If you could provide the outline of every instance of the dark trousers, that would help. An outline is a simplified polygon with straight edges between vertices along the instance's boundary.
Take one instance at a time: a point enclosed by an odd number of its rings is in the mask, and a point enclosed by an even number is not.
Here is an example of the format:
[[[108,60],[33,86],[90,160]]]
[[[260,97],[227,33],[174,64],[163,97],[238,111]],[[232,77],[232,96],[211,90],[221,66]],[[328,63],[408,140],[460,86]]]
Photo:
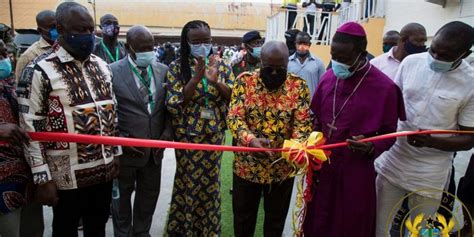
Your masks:
[[[460,200],[465,204],[470,204],[470,205],[474,204],[474,154],[473,154],[470,159],[465,175],[460,179],[459,184],[459,188],[457,194]]]
[[[308,24],[305,20],[304,25],[303,31],[309,33],[311,36],[312,38],[314,31],[315,19],[315,15],[309,14],[306,15],[306,17],[308,22]],[[308,29],[308,25],[309,23],[309,32],[307,31]]]
[[[114,227],[114,233],[115,237],[126,237],[131,236],[150,237],[149,233],[160,190],[161,170],[161,162],[156,165],[151,156],[148,162],[144,167],[121,166],[118,179],[119,183],[120,197],[118,215]],[[135,190],[135,197],[133,205],[133,212],[132,214],[131,195]]]
[[[321,19],[321,25],[322,23],[320,30],[318,32],[318,40],[322,41],[327,39],[328,37],[325,31],[328,26],[329,28],[329,13],[322,13],[321,16],[320,21]],[[326,18],[326,22],[325,20]]]
[[[70,190],[58,190],[58,196],[59,200],[57,205],[53,209],[53,237],[78,237],[78,223],[80,218],[82,218],[83,224],[83,229],[84,237],[105,237],[105,227],[109,217],[111,199],[112,181],[108,182],[87,187]]]
[[[264,218],[264,237],[275,237],[282,236],[283,231],[293,188],[294,178],[288,179],[280,183],[280,182],[269,185],[255,183],[243,179],[234,174],[233,177],[233,191],[232,198],[234,221],[234,235],[237,237],[250,237],[254,236],[257,216],[260,200],[263,194],[265,215]]]
[[[293,27],[293,25],[296,19],[297,14],[296,9],[288,8],[288,24],[287,29],[292,29]]]

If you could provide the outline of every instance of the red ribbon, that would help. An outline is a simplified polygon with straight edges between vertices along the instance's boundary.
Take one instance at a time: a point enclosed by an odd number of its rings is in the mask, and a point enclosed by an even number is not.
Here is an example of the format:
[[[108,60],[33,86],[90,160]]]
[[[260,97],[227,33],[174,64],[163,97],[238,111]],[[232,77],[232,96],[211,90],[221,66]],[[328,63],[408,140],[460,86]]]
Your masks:
[[[114,145],[140,147],[159,148],[172,148],[177,149],[200,150],[224,151],[241,152],[255,152],[270,151],[275,152],[288,151],[288,149],[280,149],[258,148],[217,145],[201,144],[176,142],[168,141],[131,138],[105,136],[87,135],[67,133],[41,132],[29,132],[30,137],[35,141],[39,141],[44,142],[48,141],[53,142],[66,142],[90,144],[97,144]],[[370,142],[405,136],[428,134],[474,134],[474,131],[442,130],[424,130],[422,131],[411,131],[397,132],[358,140],[362,142]],[[341,142],[332,144],[313,146],[308,147],[308,149],[317,149],[330,150],[336,148],[348,146],[348,142]]]

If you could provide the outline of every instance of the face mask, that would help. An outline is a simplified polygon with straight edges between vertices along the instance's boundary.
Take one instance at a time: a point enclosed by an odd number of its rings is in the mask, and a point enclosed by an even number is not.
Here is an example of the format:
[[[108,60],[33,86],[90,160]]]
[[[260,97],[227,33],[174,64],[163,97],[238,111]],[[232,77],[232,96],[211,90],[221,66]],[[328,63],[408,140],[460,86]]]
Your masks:
[[[405,50],[408,54],[408,55],[420,53],[428,51],[426,49],[426,46],[417,46],[413,44],[408,40],[407,40],[404,45]]]
[[[12,71],[12,67],[11,62],[9,58],[4,58],[6,59],[0,60],[0,80],[6,79],[10,75]]]
[[[70,52],[74,55],[72,56],[77,56],[79,60],[83,60],[90,56],[94,49],[95,43],[95,36],[92,34],[71,34],[69,35],[65,35],[63,36],[65,41],[70,48],[71,48],[73,52]]]
[[[359,58],[361,54],[359,54],[355,61],[352,65],[349,65],[338,62],[334,60],[331,60],[332,68],[333,71],[337,78],[344,79],[346,79],[350,77],[354,74],[355,70],[352,71],[352,73],[349,69],[357,63]]]
[[[428,63],[430,67],[430,69],[434,71],[435,72],[442,73],[450,71],[452,69],[454,64],[460,59],[461,59],[464,54],[464,53],[459,57],[455,60],[451,62],[449,62],[438,60],[433,58],[429,52],[428,55]]]
[[[45,32],[48,32],[44,34],[43,37],[48,43],[53,44],[55,40],[56,41],[58,37],[58,33],[56,27],[54,27],[48,30],[42,29],[44,28],[38,28]]]
[[[135,53],[136,57],[135,63],[140,67],[148,67],[151,63],[155,56],[155,55],[154,51],[150,51],[148,52],[137,52]]]
[[[110,37],[114,37],[118,35],[119,31],[119,27],[117,25],[113,24],[102,25],[102,30],[103,34]]]
[[[253,55],[251,56],[255,58],[260,58],[261,48],[262,47],[254,47],[253,49],[252,47],[252,52],[249,54]]]
[[[210,53],[212,48],[212,44],[208,43],[209,44],[189,44],[191,53],[195,58],[207,58]]]
[[[384,44],[383,47],[383,52],[386,53],[390,51],[390,50],[393,46],[394,45]]]
[[[51,28],[49,31],[49,36],[50,40],[54,42],[55,41],[56,41],[58,37],[58,33],[56,28]]]
[[[287,70],[282,68],[276,69],[276,74],[272,74],[272,73],[274,69],[270,67],[263,67],[260,72],[260,76],[262,79],[262,81],[266,88],[272,91],[277,89],[286,81],[287,75]]]

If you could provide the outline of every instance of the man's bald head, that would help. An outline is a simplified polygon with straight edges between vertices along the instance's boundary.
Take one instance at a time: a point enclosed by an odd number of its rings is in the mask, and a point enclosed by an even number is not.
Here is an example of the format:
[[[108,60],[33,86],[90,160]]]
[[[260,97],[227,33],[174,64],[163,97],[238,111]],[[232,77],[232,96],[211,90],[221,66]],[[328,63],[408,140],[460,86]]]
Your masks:
[[[396,45],[398,42],[400,38],[400,33],[398,31],[392,30],[387,32],[386,32],[383,37],[383,44],[385,44]]]
[[[147,27],[141,25],[137,25],[132,27],[128,30],[128,31],[126,35],[127,42],[128,44],[132,44],[132,46],[143,41],[152,41],[154,40],[153,36],[151,32]]]
[[[451,50],[461,53],[468,51],[473,46],[474,42],[474,28],[466,23],[458,21],[454,21],[446,24],[439,29],[435,36],[433,40],[449,42],[452,45]]]
[[[427,36],[426,35],[426,30],[423,25],[422,25],[418,23],[410,23],[406,25],[401,29],[400,34],[401,37],[410,37],[410,36],[419,34]]]
[[[426,44],[427,38],[426,29],[422,25],[418,23],[409,23],[402,28],[400,32],[401,37],[399,41],[397,49],[399,52],[400,56],[399,60],[403,60],[407,56],[413,54],[424,52],[426,51],[426,47],[425,42]]]
[[[127,41],[126,46],[127,47],[132,58],[136,59],[136,53],[153,51],[154,45],[154,39],[153,35],[150,30],[146,27],[141,25],[137,25],[130,28],[127,33],[126,36]]]
[[[44,40],[45,39],[49,44],[53,44],[56,39],[56,35],[52,35],[50,32],[54,29],[56,29],[56,13],[53,11],[49,10],[46,10],[39,12],[36,17],[37,29],[37,30]]]
[[[38,27],[46,29],[49,29],[51,22],[54,22],[55,25],[56,21],[56,14],[54,11],[48,10],[44,10],[40,12],[39,12],[36,17],[36,22]]]
[[[64,2],[57,7],[56,12],[57,31],[59,35],[58,40],[59,44],[75,58],[80,61],[83,61],[89,57],[94,48],[94,43],[95,39],[94,34],[95,28],[94,21],[91,15],[85,7],[75,2]],[[80,36],[80,44],[76,41]]]
[[[100,19],[100,25],[102,26],[106,24],[107,24],[116,23],[114,22],[118,23],[118,20],[114,15],[110,14],[107,14],[103,15]]]
[[[87,8],[80,4],[75,2],[63,2],[57,7],[56,12],[56,20],[57,24],[63,28],[70,28],[72,23],[79,21],[91,21],[93,25],[93,19],[89,12]],[[81,19],[76,18],[78,15]]]
[[[285,43],[276,41],[269,41],[262,46],[261,56],[262,64],[265,66],[278,66],[283,65],[281,66],[287,65],[289,56],[289,52],[287,47]]]

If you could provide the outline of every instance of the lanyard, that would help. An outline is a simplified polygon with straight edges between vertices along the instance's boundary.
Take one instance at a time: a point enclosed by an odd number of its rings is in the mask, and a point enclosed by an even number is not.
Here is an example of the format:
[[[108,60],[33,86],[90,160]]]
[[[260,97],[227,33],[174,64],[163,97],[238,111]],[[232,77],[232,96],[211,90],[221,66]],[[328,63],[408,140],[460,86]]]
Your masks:
[[[204,94],[205,105],[207,109],[209,106],[208,89],[209,91],[208,86],[208,81],[206,77],[204,75],[202,79],[203,88],[205,95]],[[205,61],[206,67],[207,69],[208,63],[208,59],[207,57]]]
[[[101,44],[105,51],[108,56],[112,62],[115,62],[119,60],[119,48],[117,45],[115,48],[115,60],[113,57],[107,46],[105,44],[103,40],[101,40]]]
[[[134,74],[138,77],[141,83],[147,88],[148,94],[148,100],[147,104],[149,104],[151,108],[151,111],[153,111],[155,104],[153,97],[153,95],[151,89],[151,83],[154,78],[152,71],[150,66],[147,67],[147,71],[149,80],[148,82],[141,76],[137,69],[133,65],[129,63],[129,65]]]

